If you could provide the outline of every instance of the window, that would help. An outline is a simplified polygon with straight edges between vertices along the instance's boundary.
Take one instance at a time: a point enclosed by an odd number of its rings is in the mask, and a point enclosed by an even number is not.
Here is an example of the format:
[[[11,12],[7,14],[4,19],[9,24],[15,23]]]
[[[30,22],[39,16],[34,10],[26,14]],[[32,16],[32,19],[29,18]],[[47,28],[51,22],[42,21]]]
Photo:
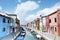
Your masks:
[[[3,19],[3,23],[6,23],[6,19],[4,17]]]
[[[54,26],[51,26],[50,29],[53,33],[54,31]]]
[[[49,23],[51,23],[51,19],[49,19]]]
[[[55,33],[57,30],[55,26],[55,28]]]
[[[54,27],[51,27],[51,30],[54,30]]]
[[[5,32],[5,28],[3,28],[3,32]]]
[[[57,22],[56,18],[54,18],[54,21]]]
[[[10,23],[10,20],[8,20],[8,23]]]

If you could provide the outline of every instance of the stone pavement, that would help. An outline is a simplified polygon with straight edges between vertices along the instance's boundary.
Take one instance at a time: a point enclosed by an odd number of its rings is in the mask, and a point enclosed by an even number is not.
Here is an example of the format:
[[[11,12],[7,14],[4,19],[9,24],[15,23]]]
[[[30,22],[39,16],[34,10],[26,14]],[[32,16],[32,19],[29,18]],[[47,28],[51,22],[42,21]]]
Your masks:
[[[21,30],[18,31],[13,33],[11,33],[8,35],[0,39],[1,40],[14,40],[21,32]]]
[[[60,37],[58,37],[52,34],[46,32],[42,32],[38,30],[30,28],[32,29],[30,30],[32,30],[36,32],[41,36],[47,39],[48,40],[60,40]]]
[[[49,40],[60,40],[60,35],[59,37],[49,33],[45,32],[44,34],[43,32],[44,37],[48,39]]]

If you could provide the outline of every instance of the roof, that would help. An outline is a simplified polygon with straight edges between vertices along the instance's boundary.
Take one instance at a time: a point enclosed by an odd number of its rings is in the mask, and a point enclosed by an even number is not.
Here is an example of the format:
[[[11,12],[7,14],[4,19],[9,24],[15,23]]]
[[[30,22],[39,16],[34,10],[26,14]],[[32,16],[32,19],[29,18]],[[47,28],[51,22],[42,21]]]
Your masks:
[[[48,15],[49,16],[50,16],[58,12],[59,10],[60,12],[60,9],[58,9],[58,10]]]
[[[0,16],[1,16],[8,18],[12,18],[5,13],[1,12],[0,12]]]
[[[34,20],[36,21],[41,20],[39,19],[41,18],[37,18],[37,19]]]

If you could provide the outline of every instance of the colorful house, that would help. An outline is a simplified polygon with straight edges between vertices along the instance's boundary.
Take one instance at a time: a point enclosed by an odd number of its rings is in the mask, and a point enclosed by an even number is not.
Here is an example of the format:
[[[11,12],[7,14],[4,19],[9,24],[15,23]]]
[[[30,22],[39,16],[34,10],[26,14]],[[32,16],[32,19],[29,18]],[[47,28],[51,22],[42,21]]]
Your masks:
[[[20,28],[20,21],[17,17],[16,19],[16,30],[17,32]]]
[[[49,17],[48,16],[44,17],[46,18],[46,23],[45,21],[46,27],[46,32],[49,32],[50,25],[49,24]]]
[[[36,20],[36,24],[37,30],[40,30],[40,19],[38,17]]]
[[[32,28],[36,29],[36,20],[32,21],[34,22],[34,27]]]
[[[5,36],[9,34],[10,33],[11,33],[10,27],[12,26],[10,26],[11,18],[11,17],[3,13],[0,13],[0,38]]]
[[[58,11],[53,12],[53,13],[48,15],[49,19],[49,25],[47,26],[50,26],[50,33],[56,35],[56,36],[60,36],[60,9],[56,10]]]
[[[40,29],[41,31],[46,32],[47,31],[46,28],[47,30],[46,24],[46,20],[47,22],[46,17],[47,16],[42,16],[40,19],[40,27],[41,25]]]
[[[15,14],[6,14],[12,18],[11,23],[12,29],[11,27],[12,31],[12,32],[16,32],[16,21],[17,15]]]
[[[32,23],[32,28],[34,28],[34,22],[32,20],[31,25]]]
[[[30,29],[32,28],[32,24],[31,23],[27,23],[27,28]]]

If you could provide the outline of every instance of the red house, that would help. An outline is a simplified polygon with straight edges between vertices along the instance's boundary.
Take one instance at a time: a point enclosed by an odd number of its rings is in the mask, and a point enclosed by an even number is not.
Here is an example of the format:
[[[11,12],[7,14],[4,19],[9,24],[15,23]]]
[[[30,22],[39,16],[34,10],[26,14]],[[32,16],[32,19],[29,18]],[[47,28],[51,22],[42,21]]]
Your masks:
[[[48,33],[50,25],[49,24],[49,18],[50,17],[46,16],[46,30]]]

